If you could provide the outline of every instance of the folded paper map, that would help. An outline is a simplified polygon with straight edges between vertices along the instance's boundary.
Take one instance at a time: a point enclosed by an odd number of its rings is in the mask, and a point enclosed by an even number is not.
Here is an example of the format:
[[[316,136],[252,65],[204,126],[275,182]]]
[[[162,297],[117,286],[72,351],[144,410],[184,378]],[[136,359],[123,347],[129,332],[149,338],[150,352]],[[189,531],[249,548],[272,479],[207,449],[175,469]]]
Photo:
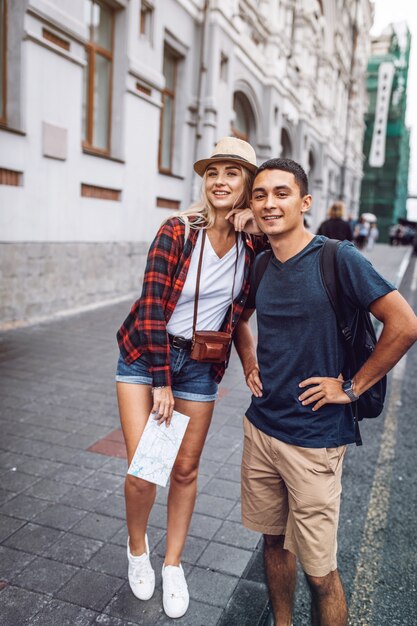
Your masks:
[[[165,422],[160,426],[154,418],[154,414],[150,415],[127,473],[132,475],[162,486],[166,486],[183,438],[190,418],[174,410],[170,426],[168,428]]]

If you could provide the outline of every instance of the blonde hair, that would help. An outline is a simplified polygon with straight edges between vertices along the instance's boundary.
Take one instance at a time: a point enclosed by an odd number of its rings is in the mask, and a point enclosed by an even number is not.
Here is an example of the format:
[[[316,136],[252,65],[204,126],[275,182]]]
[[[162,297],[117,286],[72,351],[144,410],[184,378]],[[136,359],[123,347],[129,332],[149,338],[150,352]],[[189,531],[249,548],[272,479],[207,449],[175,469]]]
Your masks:
[[[210,228],[214,225],[216,217],[216,210],[210,202],[206,193],[206,171],[203,176],[200,200],[194,203],[186,210],[176,212],[164,220],[163,224],[170,219],[176,217],[185,224],[185,237],[187,239],[190,229],[201,230]],[[237,199],[231,209],[248,207],[251,197],[251,192],[254,178],[254,174],[245,168],[239,166],[242,172],[243,178],[243,188],[242,192]]]
[[[343,218],[345,207],[344,203],[340,201],[335,201],[331,206],[328,213],[330,219],[331,218]]]

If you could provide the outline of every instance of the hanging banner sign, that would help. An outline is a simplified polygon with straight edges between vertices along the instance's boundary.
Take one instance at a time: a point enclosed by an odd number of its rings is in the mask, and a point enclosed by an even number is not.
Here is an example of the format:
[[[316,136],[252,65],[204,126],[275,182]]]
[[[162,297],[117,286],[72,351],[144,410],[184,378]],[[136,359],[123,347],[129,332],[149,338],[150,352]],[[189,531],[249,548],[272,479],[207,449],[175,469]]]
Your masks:
[[[386,133],[393,78],[395,69],[393,62],[384,62],[380,64],[378,74],[378,85],[373,134],[369,159],[369,163],[370,167],[383,167],[385,159]]]

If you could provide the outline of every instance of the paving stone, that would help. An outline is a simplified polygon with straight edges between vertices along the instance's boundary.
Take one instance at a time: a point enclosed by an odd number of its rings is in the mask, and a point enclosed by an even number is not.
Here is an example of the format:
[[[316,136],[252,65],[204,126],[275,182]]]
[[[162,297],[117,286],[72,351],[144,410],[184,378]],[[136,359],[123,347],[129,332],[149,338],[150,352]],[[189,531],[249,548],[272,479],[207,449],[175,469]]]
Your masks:
[[[215,626],[217,625],[222,613],[222,609],[199,602],[191,600],[186,614],[181,618],[175,620],[175,625],[186,626]],[[172,626],[173,620],[169,618],[164,614],[163,614],[157,623],[157,626]]]
[[[204,493],[229,499],[235,501],[240,498],[240,484],[232,481],[223,480],[218,478],[212,478],[204,487],[202,491]]]
[[[83,434],[79,432],[74,433],[70,433],[64,436],[62,443],[67,446],[72,447],[78,450],[81,449],[83,450],[87,448],[91,445],[97,440],[96,436],[89,434]]]
[[[96,618],[95,624],[99,624],[102,626],[137,626],[138,622],[126,621],[109,615],[101,614]]]
[[[34,617],[29,621],[29,626],[89,626],[94,623],[97,616],[97,613],[87,609],[55,599],[53,599]]]
[[[78,466],[76,461],[73,448],[61,445],[55,444],[49,444],[47,449],[44,450],[41,456],[47,459],[63,463],[67,463]]]
[[[0,542],[2,542],[24,525],[25,521],[17,519],[2,515],[0,515]]]
[[[242,522],[241,509],[241,504],[242,503],[238,502],[227,517],[228,520],[241,523]]]
[[[221,479],[234,481],[240,484],[241,478],[241,470],[240,465],[234,465],[225,463],[217,470],[216,474],[216,478],[221,478]]]
[[[16,493],[5,490],[4,490],[0,488],[0,506],[2,505],[13,498],[17,495]]]
[[[50,478],[56,481],[74,485],[80,484],[90,476],[91,476],[94,470],[86,468],[80,467],[75,467],[71,465],[65,464],[60,464],[59,468],[54,472],[50,474]]]
[[[218,464],[222,464],[227,461],[233,452],[233,450],[229,449],[221,448],[214,445],[210,445],[209,441],[205,446],[202,455],[202,459],[212,461]]]
[[[236,576],[241,576],[249,562],[252,555],[250,551],[222,544],[211,542],[203,553],[197,563],[201,567],[208,567],[216,571],[219,571]]]
[[[78,522],[87,515],[87,512],[77,508],[71,507],[59,503],[48,507],[36,516],[33,521],[39,524],[62,530],[69,530]]]
[[[113,516],[123,520],[125,520],[125,500],[123,496],[119,496],[115,494],[110,494],[106,496],[102,496],[96,504],[94,508],[95,512],[103,514],[108,514],[110,511]]]
[[[107,462],[103,467],[103,471],[107,471],[113,473],[118,474],[124,477],[127,471],[127,463],[125,459],[115,458],[110,458]]]
[[[105,544],[93,557],[88,563],[87,567],[96,571],[125,579],[127,578],[127,563],[126,545],[121,546],[110,544]]]
[[[97,489],[103,492],[112,492],[120,488],[120,486],[124,484],[124,478],[119,475],[110,473],[103,470],[99,470],[91,475],[82,483],[83,487],[87,487]]]
[[[32,561],[36,558],[34,555],[19,550],[15,550],[2,545],[0,548],[0,579],[10,581],[12,578]]]
[[[207,494],[199,494],[196,499],[195,512],[205,514],[223,519],[229,514],[234,506],[234,501]]]
[[[214,538],[215,541],[250,550],[255,550],[261,538],[260,534],[252,531],[243,527],[241,524],[228,521],[225,521],[218,532],[216,534]]]
[[[222,607],[226,606],[239,580],[237,577],[228,576],[220,573],[198,567],[194,567],[192,574],[188,580],[188,584],[190,595],[193,599]]]
[[[259,626],[264,623],[265,612],[268,602],[268,594],[265,586],[259,583],[245,580],[241,580],[238,584],[237,588],[219,622],[218,626]]]
[[[26,468],[26,471],[28,471],[35,476],[41,477],[45,477],[53,475],[58,471],[62,464],[52,461],[45,459],[36,459],[32,457],[22,456],[24,457],[20,457],[17,467],[18,469],[22,469]]]
[[[44,499],[53,502],[57,502],[70,490],[71,486],[66,484],[54,481],[48,478],[41,478],[37,483],[32,486],[30,491],[31,495],[41,499]]]
[[[188,536],[186,541],[182,555],[182,561],[187,562],[193,564],[197,561],[199,557],[208,544],[208,541],[203,539],[190,536]],[[165,556],[166,548],[166,536],[158,545],[156,549],[157,554],[163,557]]]
[[[99,513],[89,513],[79,522],[72,528],[72,532],[80,535],[105,541],[109,539],[113,536],[125,525],[123,521],[119,519],[98,514]]]
[[[162,594],[160,586],[156,587],[153,597],[148,602],[142,602],[133,595],[127,581],[119,590],[104,610],[104,613],[120,619],[124,621],[130,621],[145,626],[150,626],[156,624],[163,612],[162,605]]]
[[[221,465],[219,462],[210,460],[211,459],[205,458],[201,458],[201,460],[199,466],[199,476],[204,475],[213,476]]]
[[[76,567],[41,557],[36,557],[22,572],[13,578],[13,583],[25,588],[47,594],[53,594],[61,588],[78,570]]]
[[[93,469],[97,469],[102,467],[107,461],[108,457],[100,454],[95,454],[84,450],[76,453],[74,457],[75,464],[84,467]]]
[[[4,542],[4,545],[38,555],[41,555],[47,547],[52,546],[63,534],[62,532],[54,529],[32,523],[27,523]]]
[[[80,570],[56,595],[59,599],[78,604],[86,608],[101,611],[116,593],[123,584],[123,581],[116,577],[96,572],[85,570]]]
[[[215,534],[220,527],[222,523],[220,519],[203,515],[197,513],[193,513],[189,531],[189,535],[206,539],[212,539]]]
[[[15,437],[11,435],[7,435],[1,439],[3,439],[2,444],[5,449],[18,453],[23,454],[37,458],[43,456],[43,452],[47,451],[47,444],[40,442],[32,440],[27,439],[22,437]]]
[[[157,503],[155,503],[152,508],[149,518],[149,524],[161,528],[166,528],[167,518],[167,510],[166,506],[163,506]]]
[[[77,507],[84,510],[90,511],[94,511],[102,501],[103,497],[100,491],[81,487],[82,486],[74,486],[65,493],[65,498],[63,498],[62,503],[71,506]]]
[[[262,539],[253,555],[248,567],[245,572],[244,577],[245,579],[266,584],[266,578],[264,565],[263,550],[263,544]]]
[[[230,464],[238,465],[239,467],[241,466],[242,456],[242,449],[240,448],[234,452],[226,461]]]
[[[32,485],[37,481],[39,481],[39,477],[31,475],[16,469],[17,470],[10,470],[2,474],[1,480],[2,488],[12,491],[16,493],[23,491]]]
[[[27,590],[12,586],[8,586],[0,592],[0,623],[4,626],[27,626],[31,616],[35,614],[43,608],[48,601],[46,597]]]
[[[20,494],[9,500],[0,507],[0,513],[22,519],[27,520],[31,520],[39,513],[48,507],[49,503],[46,501],[23,494]]]
[[[103,546],[102,542],[70,533],[66,533],[52,546],[45,550],[43,556],[45,556],[65,563],[82,566],[87,563],[98,550]]]

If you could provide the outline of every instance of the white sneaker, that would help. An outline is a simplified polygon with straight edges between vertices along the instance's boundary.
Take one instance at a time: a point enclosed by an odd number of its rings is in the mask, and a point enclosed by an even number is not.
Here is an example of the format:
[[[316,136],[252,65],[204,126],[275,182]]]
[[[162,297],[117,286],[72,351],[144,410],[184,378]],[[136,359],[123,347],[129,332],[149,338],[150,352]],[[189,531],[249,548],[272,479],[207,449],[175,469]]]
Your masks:
[[[133,593],[138,599],[147,600],[151,598],[154,592],[155,586],[155,574],[150,562],[149,555],[149,547],[147,535],[145,535],[146,552],[139,556],[134,556],[130,553],[129,542],[129,537],[127,543],[128,571],[128,578],[130,587]]]
[[[179,618],[185,614],[189,605],[189,596],[187,583],[184,574],[182,566],[171,566],[169,565],[162,568],[163,598],[163,608],[168,617],[173,618]]]

